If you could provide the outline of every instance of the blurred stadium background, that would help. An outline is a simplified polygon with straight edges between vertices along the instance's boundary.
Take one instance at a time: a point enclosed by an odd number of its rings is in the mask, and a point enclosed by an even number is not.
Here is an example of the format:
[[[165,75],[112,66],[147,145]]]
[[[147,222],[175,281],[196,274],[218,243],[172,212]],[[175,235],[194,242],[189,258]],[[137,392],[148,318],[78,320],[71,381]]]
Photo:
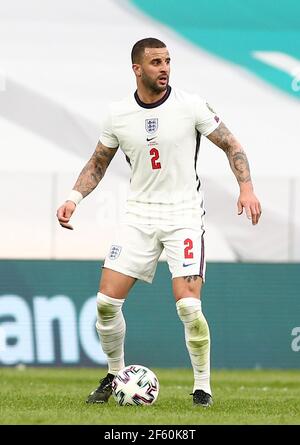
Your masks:
[[[199,0],[174,1],[168,0],[90,0],[86,2],[79,0],[0,0],[0,183],[1,187],[0,276],[0,365],[65,366],[105,366],[105,360],[95,333],[95,299],[101,265],[122,214],[129,180],[129,170],[121,150],[116,156],[99,188],[81,203],[73,219],[75,231],[62,230],[55,220],[56,209],[65,199],[83,166],[94,150],[101,130],[101,122],[109,102],[135,91],[135,82],[130,63],[131,46],[139,39],[150,36],[158,37],[168,45],[172,60],[171,85],[199,94],[207,99],[244,145],[249,158],[256,192],[262,202],[263,214],[259,226],[253,228],[244,216],[238,218],[236,208],[238,187],[223,153],[206,140],[202,141],[198,165],[206,198],[206,226],[207,282],[204,289],[203,306],[211,327],[213,341],[212,366],[218,368],[300,368],[300,157],[299,153],[300,45],[300,3],[296,0],[279,1]],[[127,332],[126,347],[127,363],[138,362],[149,366],[189,367],[181,323],[177,318],[172,296],[168,269],[162,254],[153,286],[138,282],[126,304]]]

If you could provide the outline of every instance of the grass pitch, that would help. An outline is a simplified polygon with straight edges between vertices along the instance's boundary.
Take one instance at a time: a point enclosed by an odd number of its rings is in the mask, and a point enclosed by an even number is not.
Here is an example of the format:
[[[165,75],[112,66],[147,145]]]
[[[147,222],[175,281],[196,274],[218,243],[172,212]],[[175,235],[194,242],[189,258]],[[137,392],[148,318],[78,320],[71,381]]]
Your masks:
[[[296,370],[289,371],[275,370],[259,370],[213,371],[212,378],[214,406],[207,409],[192,406],[192,398],[189,394],[192,389],[192,371],[183,369],[153,369],[160,381],[160,394],[154,406],[144,407],[118,406],[112,397],[106,405],[87,405],[85,400],[89,392],[96,387],[98,380],[107,373],[101,369],[42,369],[26,368],[22,370],[13,368],[0,368],[0,424],[5,425],[52,425],[73,424],[100,425],[184,425],[217,424],[248,425],[252,424],[267,425],[300,424],[300,372]]]

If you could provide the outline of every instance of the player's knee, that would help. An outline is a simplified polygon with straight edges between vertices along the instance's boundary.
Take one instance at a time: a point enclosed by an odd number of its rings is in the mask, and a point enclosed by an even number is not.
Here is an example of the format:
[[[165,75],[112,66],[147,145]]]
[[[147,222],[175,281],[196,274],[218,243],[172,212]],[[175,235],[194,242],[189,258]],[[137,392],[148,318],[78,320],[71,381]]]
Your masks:
[[[186,289],[175,291],[174,293],[176,301],[178,301],[185,298],[187,295],[198,300],[200,297],[200,292],[191,288],[184,288]]]
[[[176,307],[178,315],[182,320],[183,321],[190,321],[190,319],[191,315],[194,319],[196,313],[201,312],[201,303],[199,299],[191,296],[179,299],[176,303]]]
[[[197,298],[191,297],[187,297],[181,299],[177,301],[176,306],[177,312],[180,319],[185,323],[187,323],[187,327],[194,335],[194,337],[197,337],[197,334],[202,334],[205,329],[207,324],[201,308],[201,301]]]
[[[190,297],[186,297],[188,298],[183,298],[176,302],[176,306],[179,318],[181,319],[185,326],[186,334],[186,340],[189,347],[193,350],[203,346],[209,343],[209,330],[207,322],[202,312],[201,308],[201,304],[200,300]]]
[[[185,283],[184,286],[174,289],[174,292],[175,300],[178,301],[188,296],[196,299],[199,300],[201,295],[201,291],[198,286],[196,286],[190,283]]]
[[[118,300],[114,298],[110,297],[105,294],[99,292],[97,295],[97,306],[98,318],[100,318],[100,320],[104,320],[108,321],[110,319],[114,318],[118,313],[121,310],[122,304],[124,300]]]
[[[103,294],[115,299],[122,299],[126,297],[128,293],[128,290],[126,286],[122,285],[122,283],[117,283],[111,280],[104,280],[101,284],[99,289],[99,293]]]
[[[113,310],[113,306],[110,304],[102,300],[97,298],[97,311],[100,318],[101,319],[106,319],[114,316],[115,312]]]
[[[117,292],[115,290],[113,286],[109,283],[104,283],[100,286],[99,293],[112,297],[110,298],[118,298]]]
[[[186,297],[190,297],[200,299],[201,294],[202,282],[202,277],[198,276],[193,276],[189,277],[181,277],[173,279],[173,289],[176,302],[177,301],[182,299]]]

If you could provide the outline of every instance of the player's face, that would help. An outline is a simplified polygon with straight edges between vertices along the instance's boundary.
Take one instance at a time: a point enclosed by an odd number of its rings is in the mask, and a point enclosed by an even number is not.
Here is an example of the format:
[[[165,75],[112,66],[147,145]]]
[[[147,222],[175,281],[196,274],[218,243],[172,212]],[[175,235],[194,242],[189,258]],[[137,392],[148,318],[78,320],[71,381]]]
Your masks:
[[[140,78],[143,83],[145,87],[151,90],[155,93],[160,93],[166,90],[169,82],[170,68],[170,57],[167,48],[145,48],[144,55],[140,65]]]

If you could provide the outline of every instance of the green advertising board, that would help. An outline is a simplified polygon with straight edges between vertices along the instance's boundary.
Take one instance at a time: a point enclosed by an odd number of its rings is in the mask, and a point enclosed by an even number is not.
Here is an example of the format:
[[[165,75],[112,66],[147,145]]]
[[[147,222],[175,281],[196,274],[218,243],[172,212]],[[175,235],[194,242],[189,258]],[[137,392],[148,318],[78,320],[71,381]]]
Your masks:
[[[21,363],[31,366],[106,366],[105,357],[100,346],[95,329],[96,311],[95,303],[102,263],[94,261],[71,261],[1,260],[0,265],[0,366],[14,366]],[[300,368],[300,264],[255,264],[209,263],[202,295],[202,307],[210,325],[212,340],[212,368]],[[185,346],[183,326],[177,315],[172,292],[170,274],[166,263],[160,262],[158,266],[153,285],[137,281],[124,306],[124,313],[127,325],[125,349],[126,364],[137,363],[152,367],[190,367],[189,358]]]

